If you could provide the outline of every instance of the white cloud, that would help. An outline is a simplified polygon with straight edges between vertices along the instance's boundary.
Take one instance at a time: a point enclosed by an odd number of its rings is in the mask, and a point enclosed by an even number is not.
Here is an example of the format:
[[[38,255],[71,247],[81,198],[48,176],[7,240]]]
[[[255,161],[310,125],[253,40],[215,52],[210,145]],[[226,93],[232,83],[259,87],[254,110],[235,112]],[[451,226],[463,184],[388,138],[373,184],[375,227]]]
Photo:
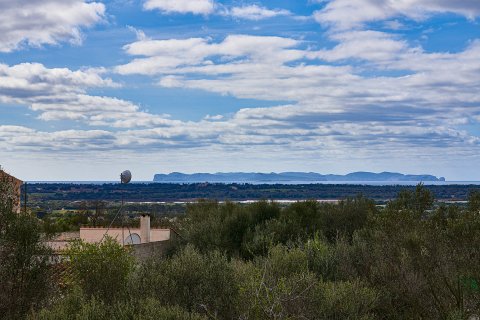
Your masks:
[[[471,103],[476,101],[476,91],[470,90],[480,79],[475,73],[480,63],[475,56],[480,47],[475,42],[464,53],[452,54],[425,53],[421,48],[412,48],[406,42],[381,32],[371,31],[353,31],[334,34],[334,39],[340,43],[333,48],[321,50],[297,49],[301,42],[289,38],[233,35],[218,43],[211,43],[208,39],[162,40],[138,41],[124,48],[130,54],[147,56],[116,68],[117,72],[124,74],[137,74],[160,75],[159,84],[166,87],[182,87],[200,89],[223,94],[230,94],[240,98],[295,101],[305,104],[317,103],[318,110],[347,110],[356,104],[381,104],[389,101],[411,105],[416,98],[420,107],[430,99],[431,109],[439,104],[444,108],[450,103],[461,101]],[[406,76],[381,76],[365,77],[358,75],[367,67],[372,72],[381,74],[389,70],[406,72]],[[450,95],[438,95],[433,90],[448,85],[456,88]],[[352,58],[361,62],[354,67],[348,64]],[[345,65],[328,65],[329,62],[347,61]]]
[[[405,16],[418,20],[436,11],[433,2],[422,1],[416,12],[409,1],[387,1],[383,3],[366,0],[359,0],[366,11],[361,11],[358,3],[331,1],[317,15],[321,22],[336,26],[326,34],[336,44],[325,49],[314,43],[286,37],[239,35],[229,35],[218,41],[208,38],[197,38],[153,40],[137,29],[137,41],[125,46],[124,51],[133,58],[130,62],[116,67],[114,71],[122,75],[139,74],[152,76],[152,81],[165,88],[199,89],[224,95],[258,100],[287,101],[274,107],[242,109],[227,115],[208,115],[198,121],[182,121],[144,111],[135,103],[116,98],[88,94],[90,89],[119,86],[104,75],[106,70],[92,69],[75,71],[64,68],[49,69],[40,64],[0,65],[0,103],[28,105],[44,121],[71,120],[102,127],[102,130],[74,130],[50,132],[15,126],[0,126],[0,150],[28,151],[47,150],[70,153],[76,152],[117,151],[168,154],[176,154],[179,161],[197,162],[204,155],[208,165],[227,163],[219,160],[223,157],[250,164],[253,157],[272,157],[290,163],[337,163],[341,161],[376,161],[382,157],[402,162],[423,157],[436,162],[445,160],[445,151],[476,159],[480,153],[480,140],[477,135],[461,129],[462,124],[478,125],[480,117],[480,96],[477,89],[480,78],[480,43],[474,40],[462,53],[426,52],[421,47],[413,46],[400,36],[362,28],[365,22]],[[468,16],[476,10],[473,2],[469,12],[460,10],[460,5],[452,4],[457,13]],[[263,17],[265,8],[257,7],[250,17]],[[448,4],[437,0],[436,5],[446,8]]]
[[[105,13],[105,7],[102,3],[79,0],[18,0],[14,1],[4,0],[0,0],[0,10],[1,14],[0,25],[0,52],[9,52],[20,48],[23,46],[31,46],[38,47],[47,44],[56,44],[62,41],[69,41],[73,43],[80,43],[82,39],[81,29],[85,27],[90,27],[102,20]]]
[[[206,115],[204,118],[204,120],[220,120],[224,119],[224,116],[222,115]]]
[[[144,8],[147,10],[159,10],[165,13],[181,13],[183,14],[188,13],[206,15],[213,13],[215,8],[215,4],[213,0],[147,0],[144,4]]]
[[[402,55],[419,53],[421,54],[423,50],[420,48],[414,48],[410,47],[407,41],[403,40],[397,36],[383,32],[368,30],[354,30],[331,34],[329,38],[339,43],[332,49],[328,49],[316,51],[309,54],[309,58],[318,58],[330,62],[352,59],[359,60],[364,60],[374,62],[378,65],[382,64],[386,68],[394,68],[395,61],[402,57]],[[412,66],[405,68],[411,70]]]
[[[112,80],[101,76],[104,70],[100,69],[89,69],[81,71],[72,71],[66,68],[56,68],[50,69],[38,63],[25,63],[12,66],[0,64],[0,103],[27,105],[34,111],[39,112],[39,119],[46,121],[61,120],[72,120],[84,122],[89,125],[119,127],[136,127],[162,125],[175,122],[158,115],[154,115],[141,111],[139,107],[131,102],[111,97],[97,96],[88,95],[87,90],[91,88],[108,87],[119,87]]]
[[[322,123],[311,120],[305,124],[315,123],[315,126],[292,126],[292,118],[279,119],[274,121],[269,120],[271,115],[278,110],[274,109],[262,115],[255,110],[245,110],[235,118],[223,120],[219,118],[197,122],[182,122],[177,125],[147,129],[137,129],[113,132],[102,130],[72,130],[49,132],[34,130],[26,127],[0,126],[0,148],[5,151],[32,151],[39,152],[50,151],[83,153],[101,150],[111,152],[117,150],[134,153],[141,150],[143,154],[163,150],[169,150],[196,149],[199,154],[207,154],[211,157],[243,152],[239,159],[245,158],[245,154],[249,150],[263,154],[275,154],[281,158],[287,152],[292,157],[307,160],[313,155],[329,161],[336,159],[369,159],[380,158],[387,153],[389,157],[404,159],[420,154],[427,155],[441,159],[442,154],[438,151],[446,149],[469,157],[477,155],[480,150],[480,139],[463,132],[443,126],[422,127],[417,123],[393,123],[388,125],[373,121],[351,123],[343,121]],[[254,151],[255,146],[261,147]],[[363,141],[360,147],[358,141]],[[251,115],[250,111],[257,113]]]
[[[299,43],[298,41],[291,39],[279,37],[269,37],[241,35],[230,35],[225,38],[223,42],[217,44],[208,42],[209,40],[200,38],[161,40],[154,40],[138,41],[124,47],[125,51],[131,55],[144,56],[147,58],[138,58],[127,64],[119,66],[115,70],[121,74],[147,74],[152,75],[172,72],[175,73],[175,69],[182,66],[185,67],[198,66],[215,68],[215,66],[208,58],[216,56],[223,56],[228,62],[237,59],[241,61],[242,57],[260,60],[266,63],[274,63],[278,61],[284,62],[288,60],[295,60],[301,57],[302,53],[297,50],[288,50]],[[236,65],[228,65],[234,68]],[[224,72],[231,72],[229,69]]]
[[[397,20],[390,20],[392,21],[387,21],[384,23],[384,27],[391,30],[404,30],[409,28],[404,24],[401,22]]]
[[[270,9],[256,5],[247,5],[240,7],[234,7],[228,10],[227,10],[226,14],[231,16],[237,18],[249,20],[260,20],[274,17],[279,16],[287,16],[292,14],[288,10],[282,9]]]
[[[314,16],[317,21],[323,24],[330,25],[336,28],[343,29],[349,29],[362,26],[366,22],[387,20],[393,17],[406,17],[416,20],[422,20],[434,14],[441,13],[454,13],[466,16],[467,18],[472,19],[480,14],[480,2],[475,0],[458,0],[454,1],[446,0],[390,0],[386,1],[368,0],[329,0],[322,10],[315,12]],[[316,2],[326,2],[322,0]]]
[[[266,108],[241,109],[231,118],[214,119],[209,116],[199,123],[180,123],[180,128],[188,130],[188,134],[174,135],[168,137],[182,137],[182,142],[195,136],[199,145],[236,148],[247,145],[269,146],[284,150],[301,150],[305,153],[321,149],[323,156],[347,156],[350,149],[367,157],[381,150],[395,156],[405,156],[405,149],[411,154],[428,152],[434,157],[437,151],[447,147],[466,155],[478,150],[480,138],[454,128],[459,124],[480,114],[480,96],[475,88],[480,81],[480,46],[475,41],[465,51],[458,53],[426,53],[420,48],[412,47],[400,38],[382,32],[357,30],[332,33],[331,38],[339,43],[334,48],[317,50],[311,48],[301,49],[303,42],[289,38],[231,35],[219,42],[198,38],[179,40],[158,40],[138,41],[125,47],[126,52],[137,57],[128,64],[118,67],[117,71],[124,74],[137,73],[161,77],[157,84],[169,88],[176,87],[197,89],[244,98],[276,101],[281,100],[292,101],[292,104]],[[159,132],[143,131],[142,142],[155,143],[154,136]],[[178,126],[162,130],[164,139],[166,133]],[[358,141],[362,141],[362,152],[358,151]],[[137,136],[132,132],[131,139]],[[364,75],[366,69],[370,74]]]
[[[147,40],[149,39],[144,32],[144,31],[138,29],[132,26],[127,25],[127,28],[131,31],[135,33],[137,40],[141,41],[142,40]]]
[[[185,14],[207,15],[214,14],[231,17],[239,19],[252,20],[256,21],[281,16],[288,16],[293,14],[285,9],[271,9],[254,4],[239,6],[228,6],[216,3],[214,0],[147,0],[144,4],[144,8],[147,10],[158,10],[165,14],[170,14],[174,13]]]
[[[30,105],[45,120],[71,119],[94,125],[118,128],[115,132],[102,130],[59,131],[51,133],[16,127],[0,127],[0,145],[6,150],[23,150],[38,149],[66,151],[77,150],[166,150],[194,149],[211,154],[221,154],[258,147],[280,154],[287,152],[308,157],[319,155],[323,158],[350,157],[353,151],[358,159],[367,159],[380,150],[397,157],[413,156],[417,152],[439,156],[438,150],[446,148],[471,157],[479,151],[480,139],[454,127],[480,115],[480,98],[475,87],[480,80],[479,44],[473,43],[466,51],[455,54],[438,54],[426,53],[388,35],[367,31],[336,34],[339,45],[329,50],[298,49],[303,43],[292,39],[277,37],[230,36],[217,43],[207,39],[163,40],[140,40],[124,48],[128,53],[145,56],[117,69],[123,71],[160,75],[160,86],[194,88],[245,98],[292,101],[291,104],[274,107],[243,109],[229,117],[209,116],[199,121],[180,121],[142,111],[134,103],[109,97],[90,96],[86,91],[90,87],[116,86],[114,82],[101,76],[101,70],[72,71],[67,69],[49,69],[37,63],[0,67],[0,100]],[[362,63],[358,67],[324,64],[325,60],[336,62],[353,58],[360,59],[379,72],[408,67],[411,74],[404,76],[361,76]],[[370,54],[362,45],[375,45],[382,54]],[[351,42],[360,39],[359,43],[349,48]],[[174,61],[158,65],[158,61]],[[358,140],[363,142],[360,150]]]

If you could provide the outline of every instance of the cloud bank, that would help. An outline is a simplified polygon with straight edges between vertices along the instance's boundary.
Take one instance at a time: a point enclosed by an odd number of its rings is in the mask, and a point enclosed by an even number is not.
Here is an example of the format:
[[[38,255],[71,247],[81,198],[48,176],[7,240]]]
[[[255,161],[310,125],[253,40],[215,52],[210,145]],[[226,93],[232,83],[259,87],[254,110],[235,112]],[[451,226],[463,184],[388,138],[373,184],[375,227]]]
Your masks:
[[[290,165],[328,163],[369,163],[375,161],[408,163],[412,160],[440,163],[459,159],[472,163],[480,159],[480,140],[478,132],[470,129],[480,126],[480,40],[473,38],[460,50],[427,50],[401,33],[404,21],[425,21],[438,14],[450,13],[470,21],[480,14],[478,1],[420,1],[333,0],[317,2],[311,23],[324,38],[304,37],[294,32],[241,32],[237,29],[212,36],[179,34],[157,37],[148,35],[134,25],[130,29],[136,32],[137,40],[123,46],[122,62],[112,68],[88,68],[50,67],[36,62],[0,63],[0,109],[27,106],[42,123],[54,124],[60,122],[75,123],[75,130],[59,130],[0,123],[0,148],[3,152],[74,155],[94,154],[98,152],[119,153],[129,159],[138,152],[144,155],[174,155],[178,162],[204,156],[209,165],[227,157],[243,163],[280,162]],[[95,2],[46,0],[25,2],[25,10],[17,12],[6,2],[0,4],[9,13],[5,23],[0,22],[1,51],[21,50],[26,47],[82,40],[81,30],[99,23],[105,15],[105,5]],[[208,110],[197,120],[182,120],[142,109],[140,102],[97,93],[103,89],[114,89],[132,85],[131,78],[151,83],[155,88],[200,91],[240,100],[249,99],[252,106],[214,115]],[[208,24],[203,16],[212,15],[229,23],[272,23],[269,18],[289,18],[296,15],[285,9],[269,9],[260,3],[225,6],[209,0],[188,1],[148,0],[138,10],[153,10],[165,15],[192,14],[190,18]],[[260,102],[268,101],[271,107],[255,107]],[[64,13],[60,19],[50,12],[60,12]],[[14,30],[10,25],[18,22]]]
[[[423,20],[440,13],[452,13],[462,15],[470,19],[477,17],[480,13],[480,2],[473,0],[458,0],[454,1],[446,0],[389,0],[385,1],[369,0],[357,0],[353,1],[347,0],[329,0],[324,9],[315,12],[314,16],[317,21],[340,29],[349,29],[361,26],[368,22],[386,20],[395,17],[405,17],[415,20]],[[324,0],[315,1],[321,3],[327,2]]]
[[[105,13],[105,5],[99,2],[95,2],[79,0],[20,0],[14,1],[2,0],[0,3],[0,10],[2,19],[0,19],[0,52],[8,52],[20,49],[25,46],[29,46],[38,47],[44,45],[54,45],[64,41],[68,41],[75,44],[82,43],[82,28],[90,27],[101,21],[104,17]]]

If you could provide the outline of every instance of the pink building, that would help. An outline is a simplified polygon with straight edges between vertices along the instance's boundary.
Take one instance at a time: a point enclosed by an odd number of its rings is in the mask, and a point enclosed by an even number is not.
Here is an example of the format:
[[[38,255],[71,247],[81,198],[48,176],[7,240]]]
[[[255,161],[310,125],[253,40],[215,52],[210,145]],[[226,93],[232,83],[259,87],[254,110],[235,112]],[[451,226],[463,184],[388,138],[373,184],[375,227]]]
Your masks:
[[[80,228],[80,239],[86,242],[93,243],[100,242],[106,235],[114,239],[122,245],[131,245],[170,240],[171,229],[150,229],[150,215],[142,215],[140,218],[140,228],[90,228],[92,227],[84,228]]]
[[[79,239],[89,243],[100,243],[107,235],[122,245],[131,245],[132,247],[143,246],[147,244],[162,243],[167,243],[175,233],[172,229],[152,229],[150,226],[150,215],[142,215],[140,218],[140,228],[114,228],[92,227],[84,227],[80,228],[80,232],[71,232],[63,233],[54,239],[47,242],[48,245],[55,251],[59,253],[66,248],[71,241]]]

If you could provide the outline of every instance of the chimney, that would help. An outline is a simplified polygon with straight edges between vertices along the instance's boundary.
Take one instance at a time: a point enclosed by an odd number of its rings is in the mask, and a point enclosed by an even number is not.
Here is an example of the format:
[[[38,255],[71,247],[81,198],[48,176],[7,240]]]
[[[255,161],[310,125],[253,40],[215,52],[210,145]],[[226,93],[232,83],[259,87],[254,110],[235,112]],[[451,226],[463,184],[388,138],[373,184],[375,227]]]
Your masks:
[[[141,243],[149,243],[150,241],[150,215],[146,214],[142,214],[140,218],[140,231]]]

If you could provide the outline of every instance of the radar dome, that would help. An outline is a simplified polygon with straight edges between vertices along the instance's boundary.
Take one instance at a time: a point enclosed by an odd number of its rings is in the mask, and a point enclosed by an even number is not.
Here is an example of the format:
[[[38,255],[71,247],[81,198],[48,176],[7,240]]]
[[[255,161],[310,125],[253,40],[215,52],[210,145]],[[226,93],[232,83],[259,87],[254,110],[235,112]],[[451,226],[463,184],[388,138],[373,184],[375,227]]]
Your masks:
[[[125,170],[125,171],[121,173],[120,177],[121,179],[121,183],[126,184],[127,184],[131,181],[132,177],[132,175],[130,171],[129,170]]]

